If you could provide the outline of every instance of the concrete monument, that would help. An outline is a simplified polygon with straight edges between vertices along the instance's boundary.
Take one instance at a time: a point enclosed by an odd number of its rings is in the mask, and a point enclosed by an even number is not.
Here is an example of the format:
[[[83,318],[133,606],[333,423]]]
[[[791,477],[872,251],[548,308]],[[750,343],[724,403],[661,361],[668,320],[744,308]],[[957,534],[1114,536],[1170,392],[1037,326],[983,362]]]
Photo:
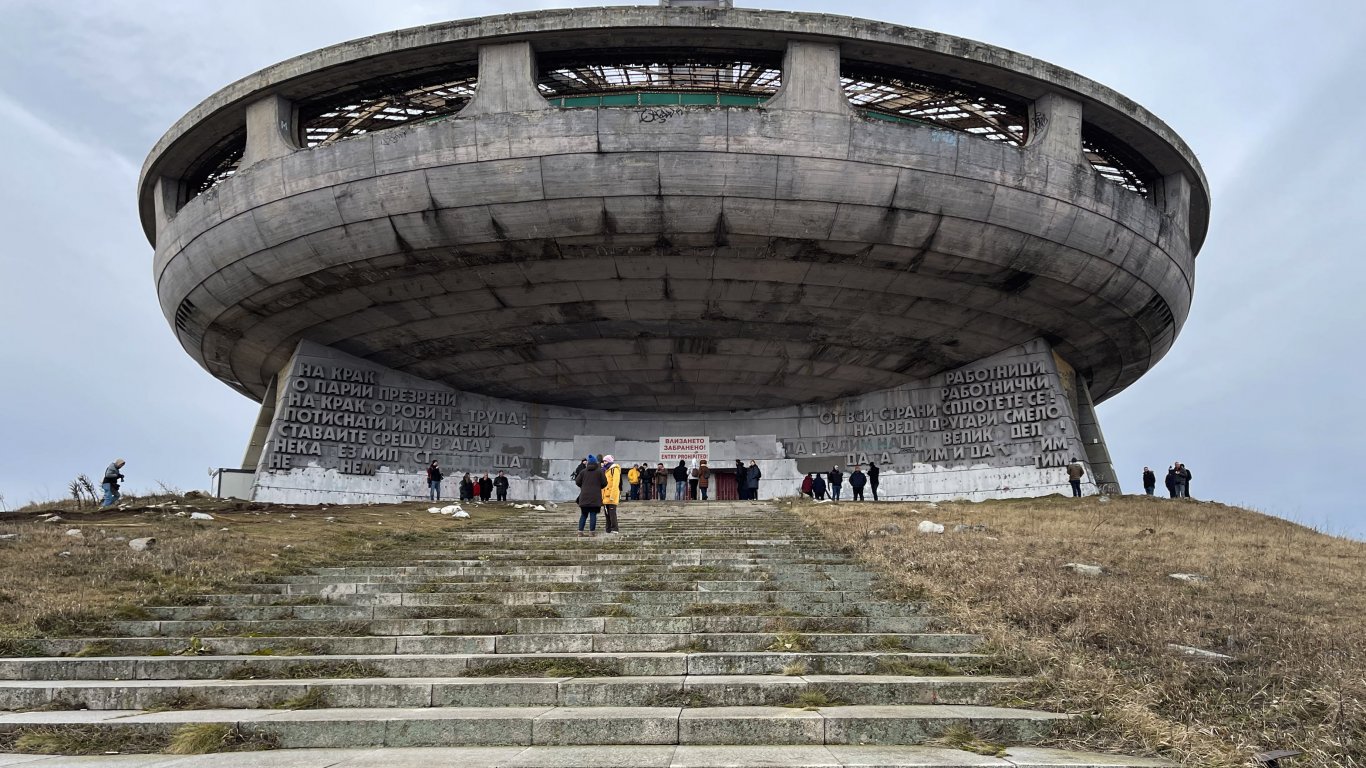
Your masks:
[[[253,497],[281,501],[386,501],[425,497],[425,465],[438,459],[449,474],[505,470],[515,498],[569,499],[569,473],[585,453],[612,453],[628,464],[702,455],[723,475],[736,459],[759,462],[763,497],[793,495],[804,472],[877,461],[883,498],[982,498],[1067,492],[1066,463],[1084,461],[1089,492],[1116,482],[1093,406],[1129,386],[1168,351],[1189,311],[1197,254],[1208,222],[1208,187],[1194,154],[1168,126],[1126,97],[1074,73],[1010,51],[931,32],[836,16],[672,3],[657,7],[556,10],[474,19],[393,32],[325,48],[265,69],[217,92],[175,124],[146,159],[138,192],[162,307],[186,351],[209,372],[263,406],[243,467],[254,471]]]

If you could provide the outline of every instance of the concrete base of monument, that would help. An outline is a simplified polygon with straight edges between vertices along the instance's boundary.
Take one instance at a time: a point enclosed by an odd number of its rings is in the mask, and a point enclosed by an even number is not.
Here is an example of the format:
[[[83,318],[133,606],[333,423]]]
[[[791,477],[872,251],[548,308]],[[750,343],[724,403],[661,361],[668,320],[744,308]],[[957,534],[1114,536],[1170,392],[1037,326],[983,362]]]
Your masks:
[[[462,477],[503,474],[509,479],[509,499],[568,501],[578,496],[570,475],[583,456],[613,454],[619,463],[693,467],[703,457],[716,475],[711,494],[733,494],[735,461],[760,467],[759,498],[796,496],[805,473],[878,466],[880,499],[979,500],[1071,493],[1065,465],[1076,459],[1088,468],[1084,493],[1093,494],[1110,479],[1094,477],[1091,457],[1107,455],[1098,436],[1084,442],[1078,429],[1079,414],[1090,402],[1072,368],[1039,339],[955,370],[893,388],[833,401],[765,410],[706,413],[663,413],[600,411],[524,403],[462,392],[309,342],[301,342],[262,410],[262,438],[248,449],[247,468],[255,468],[254,500],[288,503],[386,503],[429,498],[426,468],[436,460],[443,470],[442,498],[456,497]],[[675,496],[672,476],[666,485],[668,498]],[[1093,412],[1081,420],[1093,425]],[[846,479],[844,498],[852,496]]]

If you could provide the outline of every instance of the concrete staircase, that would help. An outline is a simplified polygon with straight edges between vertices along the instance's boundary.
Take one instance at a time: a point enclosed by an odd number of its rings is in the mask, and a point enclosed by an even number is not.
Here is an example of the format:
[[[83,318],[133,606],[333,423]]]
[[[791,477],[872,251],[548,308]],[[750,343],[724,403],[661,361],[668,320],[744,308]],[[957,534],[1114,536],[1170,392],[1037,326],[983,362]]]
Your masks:
[[[152,607],[153,620],[119,622],[110,637],[39,641],[44,657],[0,659],[0,732],[72,728],[167,737],[187,723],[223,724],[278,751],[181,758],[161,756],[73,757],[0,756],[0,766],[404,766],[760,766],[1161,766],[1163,762],[1032,748],[1064,715],[989,705],[1014,678],[974,673],[988,666],[975,636],[938,632],[931,605],[880,601],[874,574],[829,549],[794,518],[762,502],[660,503],[627,504],[622,508],[623,534],[579,538],[573,528],[578,511],[566,505],[523,514],[448,537],[445,545],[355,562],[230,593],[204,596],[193,606]],[[945,747],[944,735],[976,733],[1009,748],[1002,758]]]

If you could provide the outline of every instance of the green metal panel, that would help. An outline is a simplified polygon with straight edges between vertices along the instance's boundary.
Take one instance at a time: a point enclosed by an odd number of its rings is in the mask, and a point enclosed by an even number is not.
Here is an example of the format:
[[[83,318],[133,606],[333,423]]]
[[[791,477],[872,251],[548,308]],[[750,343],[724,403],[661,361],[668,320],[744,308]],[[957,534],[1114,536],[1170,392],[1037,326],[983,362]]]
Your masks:
[[[718,94],[712,93],[680,93],[678,103],[685,105],[716,105],[718,102],[717,98]]]

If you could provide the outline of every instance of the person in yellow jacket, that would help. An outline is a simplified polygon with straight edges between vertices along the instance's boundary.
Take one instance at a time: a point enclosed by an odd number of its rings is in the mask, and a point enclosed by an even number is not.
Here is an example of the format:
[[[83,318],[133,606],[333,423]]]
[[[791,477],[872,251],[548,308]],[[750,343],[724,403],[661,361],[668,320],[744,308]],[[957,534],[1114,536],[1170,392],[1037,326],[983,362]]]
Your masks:
[[[619,534],[617,511],[621,492],[621,470],[612,455],[605,455],[603,459],[606,483],[602,491],[603,509],[606,515],[606,534]]]
[[[642,476],[639,465],[632,465],[627,473],[627,480],[630,485],[630,493],[629,498],[634,501],[640,499],[640,495]]]

